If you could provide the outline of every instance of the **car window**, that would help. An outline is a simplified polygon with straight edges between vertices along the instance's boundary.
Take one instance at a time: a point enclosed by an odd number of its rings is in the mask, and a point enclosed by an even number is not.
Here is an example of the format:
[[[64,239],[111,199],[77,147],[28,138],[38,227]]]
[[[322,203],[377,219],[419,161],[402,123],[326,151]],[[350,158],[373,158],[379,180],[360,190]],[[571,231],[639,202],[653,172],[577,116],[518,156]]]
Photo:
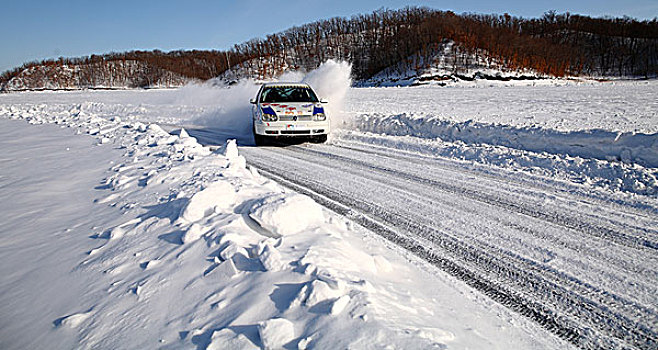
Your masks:
[[[262,93],[260,102],[272,103],[279,102],[310,102],[314,103],[318,102],[318,99],[314,92],[310,89],[305,87],[281,87],[278,86],[274,87],[266,87]]]

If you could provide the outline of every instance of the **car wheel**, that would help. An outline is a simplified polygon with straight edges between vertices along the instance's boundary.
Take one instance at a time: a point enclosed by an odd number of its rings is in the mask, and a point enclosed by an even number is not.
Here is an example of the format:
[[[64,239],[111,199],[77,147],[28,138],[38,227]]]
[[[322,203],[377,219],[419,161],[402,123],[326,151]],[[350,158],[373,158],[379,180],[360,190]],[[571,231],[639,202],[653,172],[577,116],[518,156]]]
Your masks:
[[[313,137],[312,140],[313,143],[325,143],[327,140],[327,134],[322,134],[324,135],[318,135]]]
[[[266,144],[266,137],[258,134],[257,135],[254,129],[253,131],[254,141],[256,146],[262,146]]]

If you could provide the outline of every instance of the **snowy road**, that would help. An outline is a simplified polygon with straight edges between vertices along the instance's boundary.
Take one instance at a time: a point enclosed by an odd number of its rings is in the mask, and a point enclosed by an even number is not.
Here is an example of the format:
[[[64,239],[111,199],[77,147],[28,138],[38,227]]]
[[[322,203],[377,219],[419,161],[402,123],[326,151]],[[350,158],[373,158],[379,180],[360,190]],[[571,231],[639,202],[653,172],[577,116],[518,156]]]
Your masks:
[[[556,185],[538,178],[511,177],[501,170],[477,171],[461,162],[406,153],[391,149],[339,140],[330,145],[294,145],[286,147],[242,147],[240,151],[262,174],[311,197],[331,209],[347,216],[412,252],[512,309],[536,321],[563,338],[583,347],[616,347],[623,345],[641,348],[655,348],[658,344],[658,309],[656,305],[656,269],[658,262],[658,224],[655,211],[628,207],[588,195],[572,185]]]

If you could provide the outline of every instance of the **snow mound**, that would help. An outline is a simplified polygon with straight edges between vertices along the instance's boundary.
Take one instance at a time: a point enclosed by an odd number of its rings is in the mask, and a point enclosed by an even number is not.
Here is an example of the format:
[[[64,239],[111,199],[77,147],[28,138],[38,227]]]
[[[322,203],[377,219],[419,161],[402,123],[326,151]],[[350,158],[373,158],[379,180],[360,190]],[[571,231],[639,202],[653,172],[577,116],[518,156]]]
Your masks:
[[[230,260],[233,256],[237,254],[241,254],[245,257],[249,255],[243,246],[229,239],[225,240],[223,239],[230,235],[224,235],[220,240],[220,244],[222,247],[219,253],[219,257],[224,260]]]
[[[228,140],[226,144],[221,153],[223,155],[230,160],[235,160],[238,156],[238,151],[237,144],[235,140]]]
[[[182,237],[181,240],[183,244],[185,244],[193,242],[199,239],[204,235],[205,231],[203,227],[197,223],[195,223],[190,226]]]
[[[206,347],[206,350],[227,350],[240,349],[244,350],[253,349],[260,349],[256,345],[251,342],[247,337],[228,328],[225,328],[218,331],[213,332],[211,339],[211,343]]]
[[[226,181],[218,181],[209,185],[201,191],[194,194],[182,212],[181,217],[185,222],[196,222],[216,212],[220,212],[230,207],[235,203],[236,195],[236,190],[231,184]]]
[[[227,158],[229,162],[229,168],[240,170],[246,167],[246,160],[243,156],[239,155],[236,139],[229,139],[217,152]]]
[[[91,310],[90,312],[82,313],[78,313],[67,316],[60,321],[59,325],[71,328],[75,328],[80,326],[83,322],[90,318],[92,314]]]
[[[277,249],[270,244],[266,244],[262,250],[261,254],[259,255],[259,259],[266,271],[277,271],[281,270],[285,268],[285,264],[281,260],[281,256]]]
[[[305,303],[306,305],[311,307],[317,305],[322,302],[341,297],[344,293],[342,286],[337,285],[337,284],[332,287],[329,283],[318,279],[319,280],[314,280],[311,284],[311,289],[308,297]]]
[[[258,324],[258,332],[264,349],[280,349],[295,338],[294,324],[289,320],[282,318],[276,318],[267,320]]]
[[[322,208],[309,197],[294,193],[286,193],[282,194],[276,194],[265,197],[255,202],[249,210],[249,216],[264,228],[277,235],[283,236],[297,234],[311,228],[321,226],[325,220]]]
[[[378,135],[370,133],[340,132],[334,139],[334,143],[339,144],[342,140],[361,143],[370,147],[384,146],[435,157],[442,157],[463,161],[495,166],[515,171],[523,170],[529,173],[559,179],[567,179],[572,182],[586,184],[613,191],[621,191],[637,194],[655,196],[658,192],[658,168],[644,167],[638,164],[631,164],[616,160],[603,160],[545,152],[537,152],[509,147],[491,145],[484,143],[469,144],[459,140],[451,142],[436,138],[383,135]],[[554,147],[567,147],[558,145]]]
[[[658,167],[658,134],[626,133],[611,132],[603,130],[591,130],[564,132],[549,129],[534,127],[519,128],[506,125],[484,123],[469,121],[458,123],[430,115],[401,113],[397,115],[364,114],[358,118],[358,127],[361,131],[398,136],[412,136],[424,138],[439,138],[445,141],[460,141],[471,144],[482,143],[532,151],[600,159],[630,162],[649,167]]]
[[[330,310],[330,314],[335,316],[343,312],[344,309],[346,308],[350,301],[350,296],[348,295],[343,295],[334,301],[332,305]]]
[[[157,124],[151,124],[147,126],[147,131],[155,136],[168,137],[172,136],[161,127]],[[94,134],[92,133],[90,132],[90,134]]]

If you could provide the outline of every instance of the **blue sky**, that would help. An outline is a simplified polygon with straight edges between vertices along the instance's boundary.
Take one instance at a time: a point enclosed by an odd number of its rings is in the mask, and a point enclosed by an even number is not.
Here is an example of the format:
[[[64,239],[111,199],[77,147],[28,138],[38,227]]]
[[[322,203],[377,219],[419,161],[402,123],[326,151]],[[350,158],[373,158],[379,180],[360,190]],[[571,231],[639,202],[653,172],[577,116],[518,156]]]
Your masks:
[[[28,61],[62,56],[71,57],[139,49],[159,49],[166,51],[181,49],[226,49],[237,43],[287,29],[292,26],[337,16],[348,17],[354,14],[371,12],[379,8],[397,9],[410,5],[457,12],[490,13],[505,13],[525,17],[538,17],[548,10],[598,16],[608,15],[618,17],[626,15],[640,19],[652,19],[658,15],[658,0],[609,0],[555,1],[502,0],[498,1],[468,0],[423,1],[369,0],[327,0],[323,1],[303,0],[257,0],[253,1],[167,0],[119,0],[107,1],[85,0],[1,0],[0,5],[3,15],[0,39],[0,71],[5,71]]]

